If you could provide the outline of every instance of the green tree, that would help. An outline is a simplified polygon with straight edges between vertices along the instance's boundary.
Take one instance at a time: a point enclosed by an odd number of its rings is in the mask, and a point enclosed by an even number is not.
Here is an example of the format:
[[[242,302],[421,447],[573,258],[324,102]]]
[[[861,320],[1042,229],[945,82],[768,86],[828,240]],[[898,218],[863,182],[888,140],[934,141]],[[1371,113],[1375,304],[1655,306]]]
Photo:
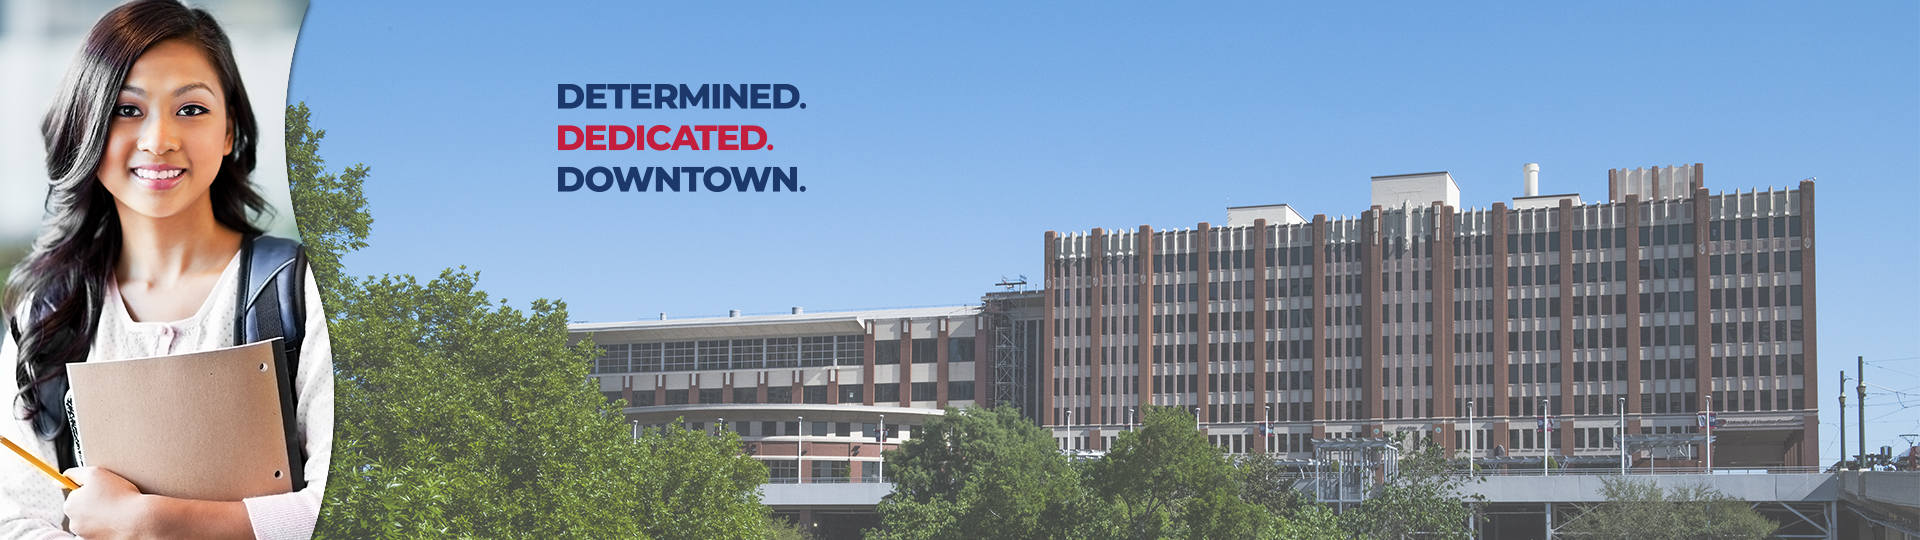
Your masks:
[[[945,415],[931,418],[911,438],[884,455],[888,472],[895,482],[895,490],[878,507],[883,527],[869,532],[868,538],[930,540],[983,538],[1038,539],[1097,537],[1097,519],[1103,506],[1090,502],[1073,465],[1055,449],[1053,438],[1009,407],[989,408],[969,407],[963,410],[948,409]]]
[[[304,104],[288,107],[289,162],[296,213],[327,308],[336,375],[335,446],[318,536],[325,538],[765,538],[771,534],[757,490],[768,478],[764,465],[742,454],[736,434],[712,436],[675,427],[646,433],[636,441],[619,412],[588,382],[586,365],[596,352],[591,341],[569,344],[565,303],[537,299],[525,313],[480,291],[477,272],[447,270],[424,285],[411,276],[345,277],[339,266],[340,255],[365,246],[371,220],[359,188],[369,169],[358,165],[338,175],[324,173],[317,146],[323,132],[311,129]]]
[[[297,225],[306,246],[314,277],[328,303],[335,301],[342,274],[340,259],[344,254],[364,248],[373,222],[362,187],[371,170],[363,164],[355,164],[337,174],[325,172],[325,161],[319,156],[319,144],[326,134],[325,130],[314,129],[310,124],[311,112],[303,101],[287,108],[285,130],[288,182]]]
[[[1340,516],[1345,529],[1362,538],[1397,539],[1417,534],[1426,537],[1450,538],[1471,536],[1470,519],[1475,511],[1474,503],[1484,499],[1478,495],[1463,499],[1460,493],[1466,479],[1455,474],[1439,446],[1420,444],[1416,450],[1401,457],[1397,464],[1397,473],[1375,488],[1359,507]]]
[[[1140,430],[1121,432],[1105,457],[1087,466],[1089,484],[1097,495],[1116,504],[1122,536],[1140,539],[1188,537],[1200,538],[1212,534],[1237,534],[1262,530],[1258,521],[1266,519],[1264,509],[1240,499],[1235,473],[1220,449],[1209,444],[1191,416],[1177,408],[1147,407],[1143,412],[1144,421]]]
[[[1602,492],[1608,500],[1562,527],[1564,533],[1580,535],[1598,540],[1627,540],[1760,539],[1772,534],[1778,525],[1755,511],[1746,502],[1726,495],[1706,485],[1689,485],[1663,490],[1651,481],[1640,481],[1620,476],[1603,477]]]

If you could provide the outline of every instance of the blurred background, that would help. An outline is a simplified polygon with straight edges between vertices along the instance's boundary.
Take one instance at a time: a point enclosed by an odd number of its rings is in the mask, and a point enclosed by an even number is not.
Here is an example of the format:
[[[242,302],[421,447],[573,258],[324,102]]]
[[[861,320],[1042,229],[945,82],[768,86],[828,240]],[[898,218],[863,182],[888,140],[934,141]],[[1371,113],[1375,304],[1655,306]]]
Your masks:
[[[101,15],[123,2],[116,0],[0,0],[0,277],[5,276],[27,248],[41,221],[46,191],[46,174],[39,125],[60,81],[88,31]],[[278,236],[297,237],[286,181],[284,150],[284,107],[292,55],[307,2],[303,0],[209,0],[188,3],[210,11],[228,33],[260,126],[259,160],[252,180],[260,185],[275,213],[264,217],[262,224]]]

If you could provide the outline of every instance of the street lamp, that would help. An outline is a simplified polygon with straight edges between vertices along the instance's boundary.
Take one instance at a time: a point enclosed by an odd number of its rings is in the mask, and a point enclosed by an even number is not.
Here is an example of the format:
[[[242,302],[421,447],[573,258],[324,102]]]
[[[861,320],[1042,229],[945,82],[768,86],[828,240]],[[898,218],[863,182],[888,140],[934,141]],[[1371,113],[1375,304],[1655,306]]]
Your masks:
[[[877,475],[882,482],[884,482],[884,442],[887,436],[887,427],[884,420],[886,415],[880,413],[879,418],[879,434],[878,441],[880,444],[880,449],[881,461],[879,462]]]
[[[1627,424],[1625,418],[1626,406],[1626,402],[1624,397],[1617,398],[1618,404],[1619,425],[1617,427],[1616,438],[1615,442],[1620,447],[1621,453],[1621,474],[1626,475],[1629,461],[1627,446],[1624,440],[1625,429]]]
[[[1540,425],[1540,431],[1543,436],[1543,454],[1542,458],[1543,476],[1550,476],[1550,471],[1548,463],[1551,456],[1552,444],[1552,436],[1548,404],[1549,400],[1544,398],[1540,400],[1540,410],[1541,414]]]
[[[1072,418],[1073,412],[1070,407],[1065,411],[1066,425],[1066,435],[1068,440],[1066,444],[1067,450],[1072,451],[1076,450],[1077,441],[1074,435],[1072,427]]]

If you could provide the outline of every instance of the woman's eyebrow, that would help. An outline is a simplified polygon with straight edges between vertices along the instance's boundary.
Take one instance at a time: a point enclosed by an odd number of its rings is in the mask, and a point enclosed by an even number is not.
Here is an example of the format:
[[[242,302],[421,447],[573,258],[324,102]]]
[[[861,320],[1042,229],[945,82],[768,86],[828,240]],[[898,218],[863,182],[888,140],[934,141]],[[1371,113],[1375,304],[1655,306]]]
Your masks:
[[[173,96],[176,97],[183,95],[195,89],[201,89],[213,93],[212,88],[207,84],[199,82],[195,82],[183,86],[173,92]]]
[[[175,98],[196,89],[205,90],[209,92],[213,92],[211,86],[205,83],[195,82],[183,86],[176,90],[172,93]],[[134,94],[143,98],[148,97],[147,92],[142,88],[131,86],[123,86],[120,91]]]

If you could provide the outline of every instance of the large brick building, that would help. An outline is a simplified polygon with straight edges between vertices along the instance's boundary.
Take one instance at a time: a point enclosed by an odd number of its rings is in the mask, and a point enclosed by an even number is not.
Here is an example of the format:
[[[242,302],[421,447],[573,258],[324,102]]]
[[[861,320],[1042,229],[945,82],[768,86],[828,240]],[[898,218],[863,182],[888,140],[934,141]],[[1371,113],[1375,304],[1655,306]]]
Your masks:
[[[1372,206],[1353,218],[1303,217],[1284,205],[1230,208],[1225,226],[1046,233],[1041,423],[1054,429],[1064,448],[1102,450],[1145,404],[1191,409],[1215,443],[1235,452],[1280,452],[1307,459],[1312,440],[1410,432],[1460,452],[1470,442],[1482,457],[1497,447],[1515,456],[1543,455],[1547,442],[1535,427],[1541,414],[1557,418],[1552,454],[1616,455],[1615,430],[1654,435],[1695,433],[1696,413],[1708,407],[1721,412],[1713,450],[1716,467],[1812,466],[1818,463],[1814,185],[1806,180],[1794,189],[1711,194],[1698,165],[1610,171],[1606,201],[1587,203],[1578,195],[1536,195],[1536,167],[1527,166],[1527,195],[1483,209],[1461,208],[1458,189],[1447,172],[1372,178]],[[1699,448],[1684,448],[1649,458],[1697,459]]]

